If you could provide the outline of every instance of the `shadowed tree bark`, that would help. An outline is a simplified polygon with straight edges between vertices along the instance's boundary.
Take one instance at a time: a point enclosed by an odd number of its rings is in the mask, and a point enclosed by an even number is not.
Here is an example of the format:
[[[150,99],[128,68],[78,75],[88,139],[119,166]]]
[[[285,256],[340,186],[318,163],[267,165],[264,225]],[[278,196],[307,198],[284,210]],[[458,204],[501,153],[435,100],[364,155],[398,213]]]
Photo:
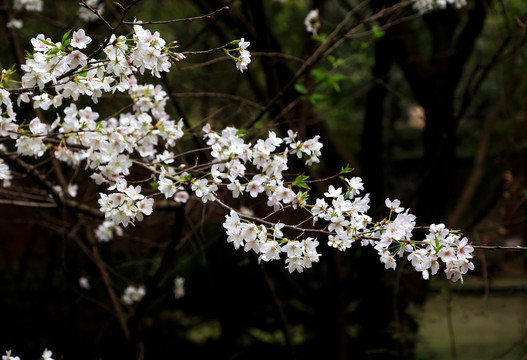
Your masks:
[[[375,50],[375,64],[371,71],[375,82],[367,94],[362,143],[362,159],[363,177],[371,192],[377,194],[371,203],[375,205],[381,203],[383,176],[381,163],[383,159],[382,128],[386,90],[382,82],[386,81],[393,60],[399,65],[417,101],[424,109],[427,124],[423,133],[424,155],[422,166],[423,177],[418,193],[418,205],[415,213],[419,222],[427,224],[440,222],[445,218],[453,187],[452,179],[456,171],[456,131],[458,123],[455,106],[455,94],[458,89],[463,71],[472,52],[476,40],[481,33],[487,12],[488,1],[483,0],[473,1],[470,10],[459,11],[451,9],[431,12],[423,17],[432,43],[431,53],[426,57],[423,51],[426,47],[420,41],[426,41],[405,23],[389,27],[384,38],[377,42]],[[394,317],[379,316],[374,325],[388,327],[390,320],[396,320],[394,329],[399,333],[399,341],[394,341],[387,335],[381,344],[393,344],[388,346],[375,344],[375,327],[367,327],[366,317],[362,320],[364,345],[371,350],[377,347],[392,348],[397,358],[414,359],[416,321],[405,312],[409,304],[424,304],[427,285],[416,273],[404,274],[404,280],[390,290],[395,296],[395,304],[391,303],[392,299],[386,297],[389,289],[378,284],[385,297],[374,291],[369,301],[365,302],[358,314],[373,314],[375,309],[394,307]],[[395,1],[375,1],[371,3],[372,10],[378,11],[384,6],[394,5]],[[386,354],[368,356],[365,358],[386,358]]]

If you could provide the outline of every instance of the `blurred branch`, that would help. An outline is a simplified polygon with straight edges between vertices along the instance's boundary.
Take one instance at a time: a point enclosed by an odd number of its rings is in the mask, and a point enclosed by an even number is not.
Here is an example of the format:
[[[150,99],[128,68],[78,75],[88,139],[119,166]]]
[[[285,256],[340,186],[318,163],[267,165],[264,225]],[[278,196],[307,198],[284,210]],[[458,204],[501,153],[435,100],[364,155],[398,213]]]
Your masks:
[[[271,100],[269,100],[263,110],[254,118],[250,121],[248,126],[251,127],[262,118],[264,114],[268,112],[284,95],[296,82],[302,76],[313,66],[319,61],[332,52],[344,42],[348,38],[366,24],[379,19],[397,11],[411,3],[405,2],[389,7],[383,9],[377,13],[372,15],[355,25],[349,30],[342,34],[341,31],[349,21],[352,16],[369,2],[365,1],[351,11],[349,11],[343,19],[327,37],[317,49],[309,56],[286,84],[276,94]]]
[[[155,272],[150,278],[147,283],[145,296],[139,302],[133,314],[128,320],[128,325],[131,331],[131,345],[136,345],[136,352],[142,352],[141,347],[143,342],[141,338],[142,334],[142,321],[147,313],[148,308],[158,297],[160,291],[160,287],[174,267],[177,253],[176,250],[182,238],[183,228],[185,224],[185,207],[182,203],[174,212],[174,221],[171,240],[165,249],[160,263]]]
[[[527,247],[523,246],[501,246],[481,245],[472,245],[474,249],[494,250],[527,250]]]
[[[0,199],[0,205],[9,205],[25,207],[44,208],[56,208],[58,204],[47,202],[36,202],[17,200],[8,200]]]
[[[226,99],[240,102],[261,110],[265,107],[257,103],[240,96],[228,94],[229,93],[207,92],[186,92],[184,93],[170,93],[169,96],[174,98],[193,97],[209,97],[213,98]]]
[[[470,203],[485,173],[485,162],[492,131],[492,126],[500,113],[505,106],[507,97],[503,92],[498,103],[484,121],[482,128],[482,133],[474,159],[471,172],[468,177],[459,199],[448,222],[450,226],[456,228],[463,225],[459,223],[461,218],[470,205]]]
[[[297,358],[295,348],[293,342],[289,325],[288,321],[283,308],[282,302],[278,296],[275,288],[273,283],[271,279],[266,272],[263,264],[258,264],[258,266],[264,279],[266,285],[271,295],[274,304],[279,316],[280,322],[282,329],[291,358],[293,360]]]
[[[67,197],[66,193],[66,189],[64,189],[64,194],[62,194],[57,190],[54,189],[54,185],[51,181],[47,179],[47,176],[39,172],[34,165],[27,163],[20,157],[16,154],[9,154],[0,148],[0,157],[9,164],[12,165],[10,167],[17,166],[22,168],[35,182],[49,193],[52,197],[56,204],[91,216],[100,219],[104,218],[104,215],[98,210],[83,203],[78,202],[75,200]]]
[[[112,307],[118,320],[126,340],[130,340],[130,330],[127,326],[120,302],[114,290],[112,282],[106,269],[106,264],[102,259],[96,246],[97,242],[94,237],[92,229],[86,227],[85,234],[91,246],[91,252],[77,235],[72,235],[76,242],[86,254],[91,253],[90,257],[94,262],[98,269],[105,288],[109,296]]]

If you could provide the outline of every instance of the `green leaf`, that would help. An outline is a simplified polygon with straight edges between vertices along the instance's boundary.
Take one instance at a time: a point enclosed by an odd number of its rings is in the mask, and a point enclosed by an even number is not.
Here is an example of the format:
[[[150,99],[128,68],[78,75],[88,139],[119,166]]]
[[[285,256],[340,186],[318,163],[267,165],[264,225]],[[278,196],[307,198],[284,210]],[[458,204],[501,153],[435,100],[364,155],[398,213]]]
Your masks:
[[[297,92],[304,95],[308,92],[306,87],[300,84],[295,84],[294,87]]]
[[[297,187],[309,190],[311,190],[311,189],[305,182],[309,177],[309,176],[301,174],[302,175],[297,176],[295,180],[292,185]]]
[[[336,92],[340,93],[341,90],[340,87],[337,82],[332,82],[331,84],[333,88]]]
[[[375,39],[379,39],[385,36],[386,33],[377,26],[373,26],[372,30],[373,32],[373,36]]]
[[[315,104],[317,102],[325,99],[325,95],[320,93],[316,93],[309,96],[309,101],[312,103],[310,104]]]
[[[41,39],[37,39],[41,42],[52,47],[56,47],[56,44],[40,38]]]
[[[71,29],[63,35],[62,41],[61,41],[63,45],[67,46],[69,45],[69,41],[67,45],[66,42],[68,40],[69,40],[70,35],[73,30],[74,29]]]
[[[235,135],[239,137],[243,137],[249,132],[246,130],[240,129],[239,131],[238,129]]]
[[[321,34],[319,35],[315,35],[311,37],[313,40],[322,42],[326,40],[327,36],[325,34]]]
[[[320,81],[326,77],[327,75],[320,69],[315,69],[311,71],[311,73],[316,79],[316,80]]]
[[[159,183],[155,181],[151,181],[153,182],[149,182],[150,187],[154,190],[158,190],[157,189],[159,185]]]
[[[353,169],[355,168],[351,168],[348,163],[345,167],[341,168],[340,174],[344,174],[349,173],[355,170]]]
[[[334,82],[342,81],[347,79],[348,77],[346,75],[340,74],[333,74],[330,78],[331,81]]]

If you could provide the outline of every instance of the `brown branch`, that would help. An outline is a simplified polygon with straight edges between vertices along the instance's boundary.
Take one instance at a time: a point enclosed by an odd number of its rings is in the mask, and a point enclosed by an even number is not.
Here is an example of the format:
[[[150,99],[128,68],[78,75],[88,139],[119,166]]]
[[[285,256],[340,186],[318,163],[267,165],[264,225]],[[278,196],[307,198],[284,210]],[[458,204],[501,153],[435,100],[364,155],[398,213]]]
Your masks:
[[[506,104],[506,94],[503,93],[498,103],[484,121],[481,138],[477,148],[471,172],[465,185],[455,208],[448,222],[452,227],[458,227],[463,224],[459,224],[461,218],[469,206],[472,199],[485,173],[485,162],[489,144],[491,140],[492,126],[503,108]]]
[[[25,207],[44,208],[56,208],[57,204],[53,203],[45,202],[21,201],[22,200],[8,200],[0,199],[0,205],[9,205]]]
[[[209,20],[213,17],[212,16],[224,10],[230,10],[229,6],[225,6],[223,7],[218,9],[208,14],[199,16],[184,18],[180,19],[176,19],[157,21],[134,22],[125,21],[121,22],[126,25],[150,25],[169,24],[179,22],[185,22],[197,20]]]
[[[21,167],[36,183],[42,187],[51,195],[57,206],[65,206],[65,207],[99,219],[104,218],[103,214],[98,210],[87,205],[70,198],[65,197],[60,191],[54,189],[54,184],[47,179],[46,175],[41,173],[32,165],[25,162],[22,158],[15,154],[9,154],[3,150],[0,149],[0,157],[10,165],[10,167],[17,166]]]
[[[178,98],[183,97],[209,97],[227,99],[241,102],[247,104],[260,110],[262,110],[265,108],[263,106],[257,103],[240,96],[230,94],[226,93],[211,92],[207,92],[201,91],[203,92],[197,92],[175,93],[170,93],[169,96]]]
[[[356,25],[339,37],[340,32],[349,21],[351,17],[363,7],[369,1],[364,1],[351,11],[347,13],[343,20],[339,23],[333,31],[311,55],[307,58],[285,86],[281,88],[271,100],[267,104],[263,110],[254,118],[250,122],[248,126],[252,126],[264,116],[274,105],[295,83],[301,77],[314,65],[338,47],[353,33],[357,31],[369,22],[377,20],[401,9],[409,5],[409,1],[403,2],[390,7],[386,7],[377,13],[365,19]]]
[[[523,246],[505,246],[481,245],[472,245],[474,249],[494,250],[527,250],[527,247]]]
[[[190,51],[186,51],[180,52],[180,54],[187,55],[193,55],[208,54],[217,51],[221,51],[225,49],[231,45],[230,41],[229,43],[227,43],[218,47],[204,50]]]

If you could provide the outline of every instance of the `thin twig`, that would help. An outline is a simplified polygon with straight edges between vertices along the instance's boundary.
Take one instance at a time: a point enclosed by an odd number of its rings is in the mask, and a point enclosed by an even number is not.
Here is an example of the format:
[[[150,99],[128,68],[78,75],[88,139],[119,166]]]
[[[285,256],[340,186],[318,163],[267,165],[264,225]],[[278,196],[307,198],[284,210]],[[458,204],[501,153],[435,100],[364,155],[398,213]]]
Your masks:
[[[224,10],[230,10],[229,6],[225,6],[218,9],[208,14],[199,16],[185,18],[179,19],[164,20],[156,21],[134,22],[124,21],[122,23],[126,25],[150,25],[169,24],[179,22],[185,22],[197,20],[211,20],[212,16]]]

